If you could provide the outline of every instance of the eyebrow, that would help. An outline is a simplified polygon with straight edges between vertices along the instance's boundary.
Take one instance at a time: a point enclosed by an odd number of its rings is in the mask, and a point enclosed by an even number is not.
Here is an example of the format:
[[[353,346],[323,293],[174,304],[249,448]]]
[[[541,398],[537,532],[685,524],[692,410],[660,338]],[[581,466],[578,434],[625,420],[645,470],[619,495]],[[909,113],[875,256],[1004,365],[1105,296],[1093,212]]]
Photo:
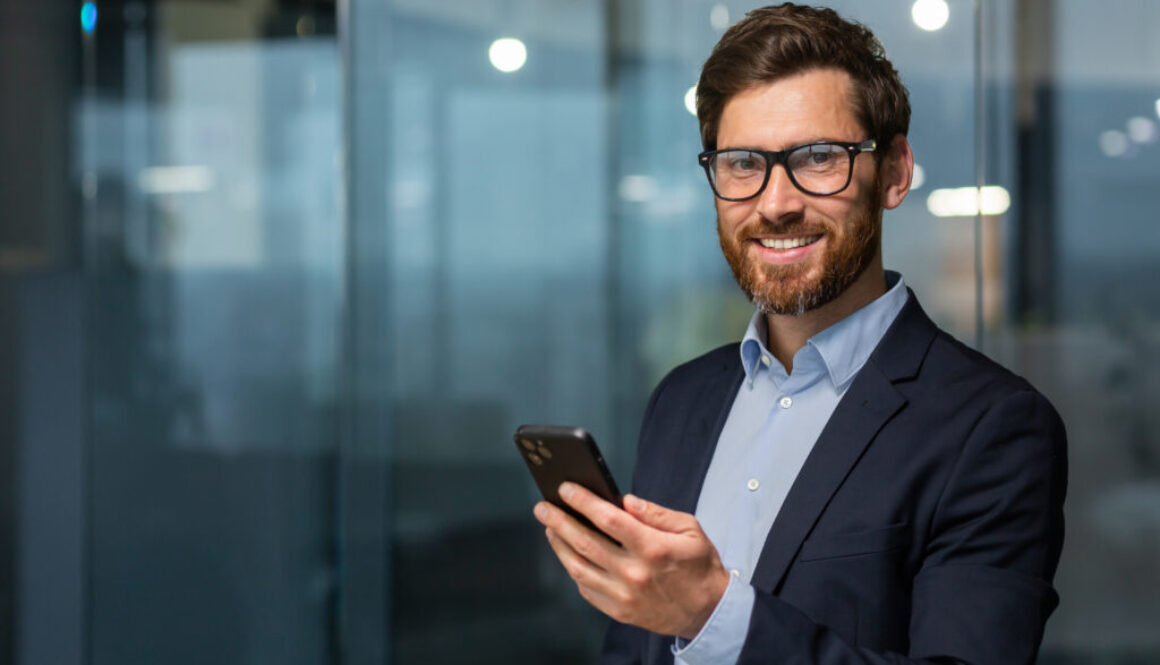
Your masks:
[[[798,147],[821,143],[829,143],[833,142],[840,143],[854,143],[858,142],[857,140],[849,141],[841,139],[831,138],[814,138],[803,142],[791,144],[780,150],[769,150],[765,148],[745,146],[737,146],[719,147],[715,150],[746,150],[760,152],[778,152],[787,150]]]

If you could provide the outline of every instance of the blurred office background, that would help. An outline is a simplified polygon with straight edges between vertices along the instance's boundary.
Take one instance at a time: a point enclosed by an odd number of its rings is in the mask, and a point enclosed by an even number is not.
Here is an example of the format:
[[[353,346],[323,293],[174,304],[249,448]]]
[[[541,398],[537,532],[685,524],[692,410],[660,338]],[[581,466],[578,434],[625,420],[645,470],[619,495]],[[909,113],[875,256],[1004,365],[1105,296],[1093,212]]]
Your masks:
[[[0,0],[0,663],[59,665],[589,663],[598,649],[604,620],[576,596],[529,513],[536,494],[509,437],[522,422],[578,423],[595,432],[622,483],[630,478],[636,428],[651,386],[673,365],[742,334],[749,311],[717,250],[711,194],[694,159],[701,146],[688,98],[700,65],[723,30],[756,3],[724,0]],[[1063,600],[1049,625],[1041,663],[1123,665],[1160,662],[1160,242],[1160,5],[1149,0],[844,0],[831,5],[876,30],[911,91],[918,176],[908,201],[885,218],[885,253],[942,325],[1028,377],[1055,401],[1070,429],[1072,468],[1066,549],[1056,582]]]

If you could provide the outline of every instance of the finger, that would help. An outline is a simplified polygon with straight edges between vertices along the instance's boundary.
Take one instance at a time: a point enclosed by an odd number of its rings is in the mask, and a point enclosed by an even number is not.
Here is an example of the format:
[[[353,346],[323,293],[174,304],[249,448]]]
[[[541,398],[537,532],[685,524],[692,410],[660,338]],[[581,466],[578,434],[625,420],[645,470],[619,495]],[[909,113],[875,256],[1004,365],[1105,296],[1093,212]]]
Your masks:
[[[611,567],[622,550],[602,534],[589,528],[558,507],[546,502],[541,502],[535,507],[536,518],[580,556],[589,561],[599,568],[606,570]]]
[[[580,595],[596,609],[621,622],[627,622],[632,602],[623,584],[614,574],[597,569],[577,554],[551,529],[547,529],[546,533],[550,545],[576,585]]]
[[[614,600],[612,596],[577,583],[577,588],[581,596],[591,605],[598,610],[606,615],[624,623],[628,623],[627,619],[628,615],[624,612],[622,604]]]
[[[624,497],[625,511],[644,524],[655,529],[671,533],[679,533],[697,528],[698,524],[695,517],[687,513],[673,510],[630,494]]]
[[[590,593],[606,597],[616,585],[615,579],[606,571],[597,566],[577,552],[552,529],[546,529],[545,533],[550,546],[557,557],[569,575],[577,585],[581,592],[586,598]]]
[[[605,500],[578,484],[566,482],[560,485],[558,493],[563,501],[590,521],[604,534],[622,544],[634,543],[646,539],[650,536],[638,521],[619,507]]]

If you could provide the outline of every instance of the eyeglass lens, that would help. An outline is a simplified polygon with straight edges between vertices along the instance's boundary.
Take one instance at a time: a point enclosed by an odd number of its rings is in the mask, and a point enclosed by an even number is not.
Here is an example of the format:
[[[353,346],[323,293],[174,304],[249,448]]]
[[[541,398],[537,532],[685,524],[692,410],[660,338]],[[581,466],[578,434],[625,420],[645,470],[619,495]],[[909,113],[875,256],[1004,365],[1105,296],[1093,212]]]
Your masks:
[[[786,158],[786,165],[799,189],[811,194],[826,194],[845,188],[851,175],[851,153],[839,145],[818,144],[801,146],[791,151]],[[759,193],[766,178],[768,166],[766,156],[761,153],[742,149],[731,149],[718,152],[710,162],[710,172],[715,190],[723,198],[738,199],[749,198]]]

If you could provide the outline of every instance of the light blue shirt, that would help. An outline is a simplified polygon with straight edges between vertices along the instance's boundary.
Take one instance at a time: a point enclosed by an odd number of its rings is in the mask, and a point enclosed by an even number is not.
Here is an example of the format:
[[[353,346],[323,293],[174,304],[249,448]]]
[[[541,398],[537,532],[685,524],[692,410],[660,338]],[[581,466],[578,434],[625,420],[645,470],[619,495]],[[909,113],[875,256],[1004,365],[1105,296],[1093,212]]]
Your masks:
[[[724,565],[733,573],[725,594],[699,634],[687,644],[679,638],[673,647],[675,665],[718,665],[737,662],[746,636],[755,597],[750,581],[768,533],[792,485],[821,432],[845,392],[909,297],[899,274],[887,272],[888,292],[849,316],[815,335],[794,356],[790,374],[766,348],[767,321],[760,311],[754,313],[739,349],[745,375],[722,431],[699,497],[695,516],[718,551]]]

